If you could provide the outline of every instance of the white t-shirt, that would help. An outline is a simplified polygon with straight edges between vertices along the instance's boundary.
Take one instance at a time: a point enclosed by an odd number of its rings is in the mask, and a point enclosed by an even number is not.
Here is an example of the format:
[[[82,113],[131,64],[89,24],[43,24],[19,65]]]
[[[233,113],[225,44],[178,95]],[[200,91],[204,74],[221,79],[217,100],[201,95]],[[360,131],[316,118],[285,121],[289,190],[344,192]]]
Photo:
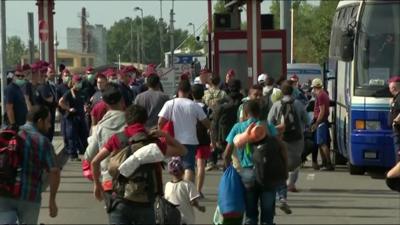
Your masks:
[[[176,183],[172,182],[167,182],[165,188],[165,199],[176,205],[179,205],[178,208],[181,213],[181,224],[195,224],[195,217],[194,210],[190,202],[200,197],[200,196],[196,189],[195,185],[192,182],[183,180]]]
[[[175,139],[179,141],[181,144],[190,145],[198,145],[197,133],[196,126],[198,120],[201,121],[206,119],[206,115],[201,107],[197,104],[191,100],[186,98],[176,98],[167,102],[166,102],[158,115],[168,120],[172,120],[174,127]],[[172,119],[170,118],[172,115]]]

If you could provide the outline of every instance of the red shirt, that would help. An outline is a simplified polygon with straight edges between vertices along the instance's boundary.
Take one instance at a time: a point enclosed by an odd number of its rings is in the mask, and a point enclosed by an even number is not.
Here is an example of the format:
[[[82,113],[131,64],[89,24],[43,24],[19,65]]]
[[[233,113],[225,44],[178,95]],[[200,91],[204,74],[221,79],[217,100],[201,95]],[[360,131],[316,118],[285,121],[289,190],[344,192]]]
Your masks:
[[[316,101],[314,107],[314,119],[317,119],[319,115],[320,111],[320,106],[324,106],[325,108],[325,113],[323,117],[323,121],[324,121],[328,120],[329,114],[330,100],[328,95],[324,90],[320,90],[322,91],[316,97]]]
[[[108,108],[105,102],[103,101],[98,101],[100,102],[96,103],[91,112],[92,117],[95,119],[96,124],[100,121],[107,112],[108,110]]]

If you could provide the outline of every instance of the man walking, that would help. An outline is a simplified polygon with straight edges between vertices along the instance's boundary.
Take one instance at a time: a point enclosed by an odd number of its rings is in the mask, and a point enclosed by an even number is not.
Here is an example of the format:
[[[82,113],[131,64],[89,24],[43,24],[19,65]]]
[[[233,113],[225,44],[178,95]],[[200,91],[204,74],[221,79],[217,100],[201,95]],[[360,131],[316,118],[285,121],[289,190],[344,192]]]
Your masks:
[[[175,137],[179,142],[185,146],[188,152],[183,158],[183,160],[185,171],[185,180],[194,182],[195,162],[195,152],[198,144],[199,144],[197,137],[196,128],[197,121],[200,121],[208,130],[210,127],[210,122],[203,110],[198,104],[189,99],[189,95],[191,91],[191,86],[188,80],[184,80],[180,82],[178,89],[178,97],[165,103],[159,114],[158,129],[162,129],[168,120],[173,121]]]
[[[42,180],[43,172],[48,170],[49,174],[50,191],[49,202],[49,213],[51,217],[56,217],[58,210],[56,203],[56,195],[60,181],[60,170],[56,163],[54,150],[46,135],[51,126],[51,116],[49,110],[43,106],[33,106],[27,117],[27,123],[20,128],[19,134],[23,142],[21,147],[22,151],[21,172],[20,176],[21,180],[21,188],[20,197],[16,199],[0,197],[0,224],[38,224],[38,218],[41,206]]]
[[[146,91],[138,95],[133,103],[144,107],[147,111],[148,115],[148,119],[146,123],[146,127],[149,128],[156,127],[158,122],[158,115],[164,105],[169,99],[168,95],[161,92],[160,87],[160,77],[156,74],[150,74],[147,78],[146,82],[149,89]]]

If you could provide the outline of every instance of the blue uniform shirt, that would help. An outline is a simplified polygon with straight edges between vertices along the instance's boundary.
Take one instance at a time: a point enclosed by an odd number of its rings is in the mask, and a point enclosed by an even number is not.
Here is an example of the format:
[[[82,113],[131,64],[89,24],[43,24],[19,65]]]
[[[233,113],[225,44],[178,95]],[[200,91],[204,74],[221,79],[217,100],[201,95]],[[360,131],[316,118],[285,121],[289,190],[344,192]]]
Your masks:
[[[272,124],[268,123],[265,121],[260,121],[256,119],[252,118],[242,122],[237,123],[234,125],[226,139],[226,142],[231,145],[234,145],[233,141],[236,135],[244,132],[251,123],[256,122],[257,124],[262,123],[267,123],[268,130],[271,136],[276,136],[278,133],[276,129]],[[253,167],[252,151],[250,154],[247,154],[244,148],[238,148],[237,151],[237,155],[240,161],[241,166],[244,168],[249,168]]]
[[[8,104],[13,104],[13,108],[15,119],[15,123],[19,126],[21,126],[25,124],[26,120],[26,116],[28,111],[27,108],[24,95],[20,87],[14,83],[10,83],[7,87],[5,91],[6,95],[5,96],[5,102]]]

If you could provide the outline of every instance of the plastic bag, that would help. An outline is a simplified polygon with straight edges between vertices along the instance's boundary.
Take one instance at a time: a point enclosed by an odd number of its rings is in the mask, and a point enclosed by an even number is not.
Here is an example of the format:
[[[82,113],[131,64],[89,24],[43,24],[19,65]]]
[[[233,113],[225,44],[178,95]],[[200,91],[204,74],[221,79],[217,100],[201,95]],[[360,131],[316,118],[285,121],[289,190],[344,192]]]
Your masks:
[[[220,211],[224,218],[234,218],[241,217],[245,211],[245,189],[240,176],[234,168],[230,165],[224,173],[222,177],[219,185],[218,202],[218,206]]]

